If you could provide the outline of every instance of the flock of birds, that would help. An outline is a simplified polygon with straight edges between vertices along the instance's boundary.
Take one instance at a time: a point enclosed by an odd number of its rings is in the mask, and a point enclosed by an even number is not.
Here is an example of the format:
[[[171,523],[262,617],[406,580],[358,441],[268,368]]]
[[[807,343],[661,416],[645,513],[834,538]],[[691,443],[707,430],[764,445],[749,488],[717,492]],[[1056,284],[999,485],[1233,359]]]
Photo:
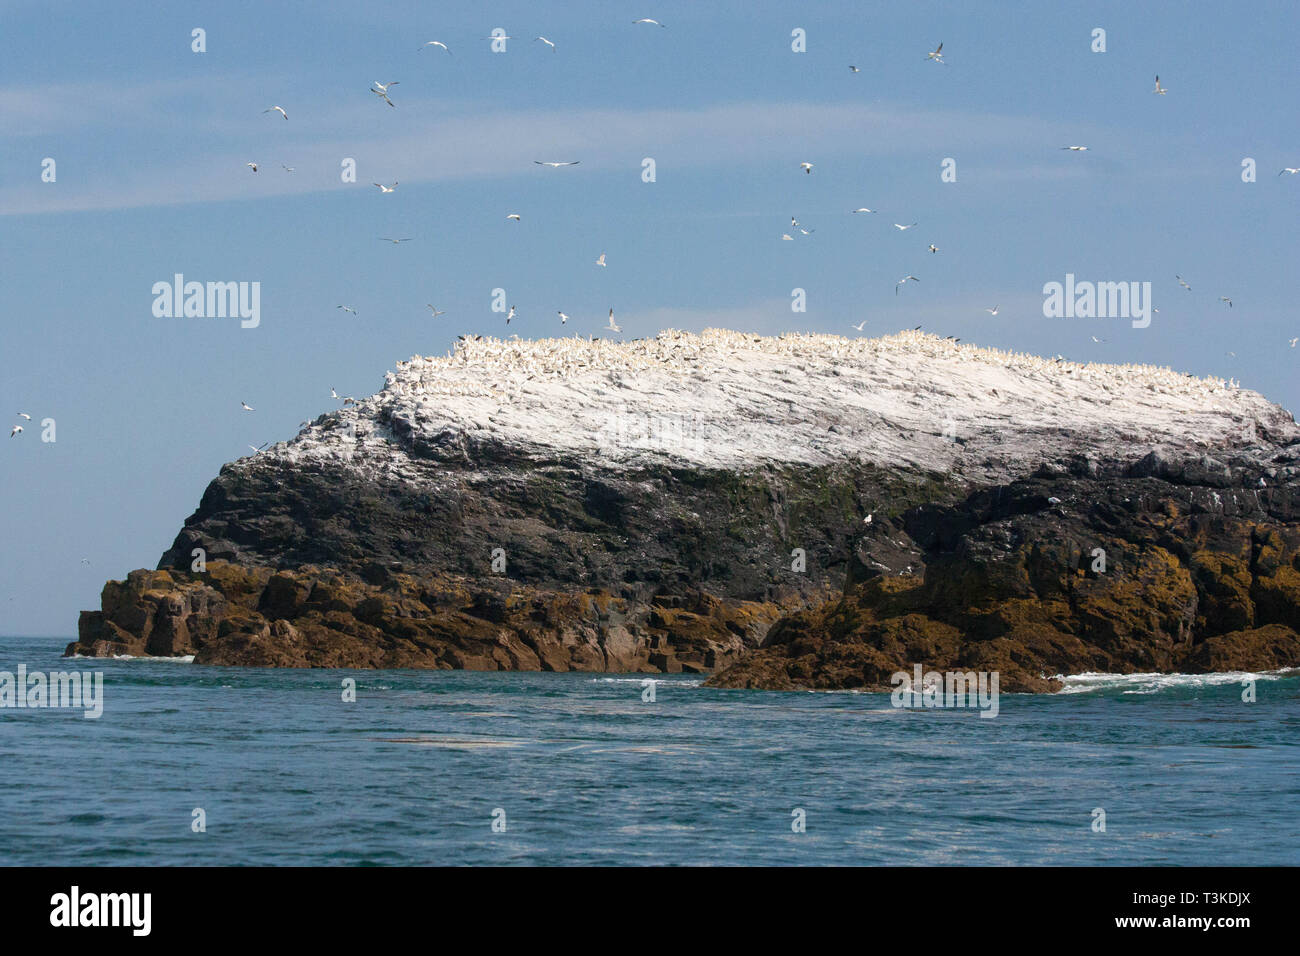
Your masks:
[[[621,341],[596,338],[507,339],[480,335],[461,335],[450,355],[429,357],[419,355],[396,363],[396,371],[387,373],[384,390],[373,399],[377,405],[427,403],[435,409],[445,407],[448,396],[490,396],[509,401],[532,383],[569,379],[596,371],[612,381],[633,381],[650,370],[682,378],[698,376],[708,379],[714,370],[750,367],[748,356],[777,356],[796,369],[821,369],[836,375],[853,368],[876,369],[882,356],[913,357],[917,355],[1010,370],[1027,377],[1053,381],[1063,378],[1093,383],[1100,392],[1115,395],[1148,392],[1187,396],[1223,395],[1237,390],[1237,382],[1216,377],[1201,378],[1158,366],[1083,363],[967,344],[914,329],[879,338],[848,338],[831,334],[797,333],[769,336],[710,328],[698,334],[668,328],[651,337]],[[364,404],[348,397],[344,404]]]
[[[399,81],[392,80],[385,82],[375,81],[368,91],[390,108],[396,108],[392,93]],[[792,216],[789,232],[781,233],[782,241],[795,241],[795,235],[809,236],[816,232]],[[552,169],[580,166],[581,160],[536,159],[536,165]],[[453,53],[447,43],[434,39],[419,45],[417,53],[434,48],[449,56]],[[925,61],[945,65],[943,42],[925,54]],[[894,283],[895,296],[910,283],[920,283],[922,278],[909,272]],[[611,306],[603,332],[619,333],[623,330],[614,320],[614,310]],[[633,21],[633,26],[652,26],[666,29],[666,25],[655,19],[641,18]],[[394,194],[400,184],[395,181],[390,184],[372,183],[384,195]],[[281,106],[273,105],[264,110],[264,114],[276,113],[287,122],[289,113]],[[918,226],[917,222],[894,222],[892,226],[902,234]],[[532,42],[543,44],[553,52],[557,50],[556,42],[544,36],[536,36]],[[1063,151],[1082,153],[1089,150],[1088,145],[1072,144],[1059,147]],[[465,343],[483,341],[479,336],[469,337],[462,336],[456,352],[462,356]],[[1156,74],[1153,95],[1165,96],[1169,92]],[[414,237],[377,237],[381,241],[398,244],[412,241]],[[509,305],[504,322],[508,326],[519,314],[515,305]],[[805,161],[797,166],[806,175],[811,175],[816,167],[814,163]],[[862,206],[849,210],[853,214],[877,214],[879,210]],[[508,222],[522,223],[522,214],[511,212],[504,216]],[[924,248],[932,256],[942,251],[934,242],[928,242]],[[567,325],[570,315],[563,310],[556,310],[561,326]],[[498,31],[498,35],[483,38],[490,41],[515,39]],[[429,304],[430,316],[436,318],[447,313]],[[598,267],[607,267],[606,255],[603,251],[595,262]],[[1190,292],[1192,287],[1180,276],[1175,276],[1179,286]],[[1300,173],[1300,168],[1286,167],[1278,175]],[[866,324],[865,320],[849,326],[861,334]],[[337,308],[354,315],[357,309],[340,303]],[[999,313],[999,306],[982,310],[995,318]],[[1219,296],[1220,300],[1232,309],[1233,302],[1230,296]],[[259,168],[258,163],[250,162],[246,164],[255,174]],[[1107,340],[1091,336],[1093,342],[1103,344]],[[245,411],[254,411],[246,403],[240,402]],[[266,446],[249,446],[256,453]],[[860,72],[857,66],[849,65],[850,72]],[[1296,348],[1297,339],[1292,338],[1289,345]],[[356,403],[353,398],[344,399],[345,404]],[[282,166],[291,173],[294,167]],[[340,398],[331,388],[332,397]],[[553,350],[559,346],[549,345],[548,349]]]
[[[16,424],[12,426],[10,437],[12,438],[22,433],[25,430],[21,424]],[[17,416],[27,421],[31,421],[31,415],[24,412],[17,412]]]

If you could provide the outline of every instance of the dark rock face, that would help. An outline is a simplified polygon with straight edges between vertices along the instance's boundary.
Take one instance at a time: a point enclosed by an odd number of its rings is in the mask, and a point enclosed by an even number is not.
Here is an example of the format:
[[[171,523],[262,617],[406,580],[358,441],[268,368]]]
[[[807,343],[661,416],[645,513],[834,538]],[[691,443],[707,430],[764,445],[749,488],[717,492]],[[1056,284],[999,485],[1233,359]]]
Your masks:
[[[710,678],[711,686],[780,688],[889,688],[891,675],[921,662],[927,669],[999,672],[1003,691],[1048,691],[1060,686],[1051,675],[1090,672],[1192,672],[1273,669],[1300,665],[1300,500],[1294,485],[1248,489],[1178,483],[1151,477],[1093,479],[1052,475],[979,491],[956,506],[913,508],[894,521],[876,521],[860,541],[844,598],[785,617],[770,630],[760,648]],[[891,575],[882,570],[881,552],[912,565],[912,573]],[[1148,461],[1131,474],[1150,474]]]
[[[842,591],[864,505],[887,494],[897,501],[920,500],[934,491],[925,484],[881,475],[868,466],[760,470],[747,475],[668,468],[623,472],[572,463],[504,462],[499,455],[490,472],[443,458],[435,485],[362,480],[348,471],[292,467],[276,458],[225,467],[154,572],[138,571],[104,588],[102,611],[83,612],[75,654],[193,654],[201,664],[678,672],[705,672],[724,667],[757,645],[780,614],[832,598]],[[194,549],[203,549],[209,563],[203,573],[191,571]],[[806,571],[792,571],[796,547],[805,550]]]

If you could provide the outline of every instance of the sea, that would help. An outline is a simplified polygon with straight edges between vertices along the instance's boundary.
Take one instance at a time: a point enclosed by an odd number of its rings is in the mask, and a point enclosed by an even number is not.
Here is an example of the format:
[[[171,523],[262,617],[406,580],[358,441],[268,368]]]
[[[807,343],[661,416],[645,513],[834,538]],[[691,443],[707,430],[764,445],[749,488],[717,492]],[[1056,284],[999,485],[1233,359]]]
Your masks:
[[[1300,857],[1300,671],[1256,674],[1077,676],[1058,695],[1000,695],[997,717],[982,718],[977,709],[896,708],[889,694],[713,690],[696,676],[436,671],[365,671],[207,667],[185,659],[62,659],[67,639],[0,637],[0,671],[102,673],[102,715],[92,719],[79,709],[0,708],[0,864],[11,865],[1297,865]]]

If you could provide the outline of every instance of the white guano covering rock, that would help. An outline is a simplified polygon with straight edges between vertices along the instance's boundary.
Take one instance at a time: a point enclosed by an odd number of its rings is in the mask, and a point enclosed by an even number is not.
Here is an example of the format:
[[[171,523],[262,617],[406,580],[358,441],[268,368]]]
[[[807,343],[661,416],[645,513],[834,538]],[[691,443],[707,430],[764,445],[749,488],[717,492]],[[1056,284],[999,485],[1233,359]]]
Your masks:
[[[659,461],[699,467],[748,468],[768,462],[820,465],[851,458],[889,467],[1000,477],[1078,455],[1127,463],[1155,451],[1181,456],[1264,444],[1263,428],[1276,440],[1290,441],[1299,433],[1291,414],[1257,394],[1218,378],[1199,378],[1154,366],[1085,364],[972,346],[911,330],[875,339],[808,334],[761,335],[711,329],[695,334],[666,329],[653,338],[626,341],[572,338],[534,340],[465,337],[450,355],[399,362],[377,395],[317,419],[295,438],[262,454],[287,460],[335,459],[367,473],[416,476],[403,448],[412,436],[431,442],[459,438],[499,443],[519,452],[547,457],[576,456],[613,467]],[[410,424],[412,434],[399,442],[389,424],[396,418]]]

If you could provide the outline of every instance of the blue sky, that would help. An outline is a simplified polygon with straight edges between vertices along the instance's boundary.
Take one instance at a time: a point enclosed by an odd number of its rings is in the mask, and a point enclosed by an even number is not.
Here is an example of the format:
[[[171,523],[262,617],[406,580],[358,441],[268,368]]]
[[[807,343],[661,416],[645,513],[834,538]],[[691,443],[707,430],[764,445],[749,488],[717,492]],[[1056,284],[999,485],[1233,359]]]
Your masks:
[[[4,293],[0,415],[32,414],[22,436],[1,439],[0,633],[73,636],[78,609],[95,608],[103,581],[155,563],[222,464],[336,406],[328,394],[373,394],[397,359],[446,352],[458,333],[597,334],[612,306],[627,337],[712,326],[765,330],[884,334],[915,325],[980,344],[1095,361],[1146,362],[1234,378],[1292,409],[1297,405],[1296,229],[1300,177],[1276,174],[1300,162],[1294,115],[1300,84],[1291,49],[1300,19],[1295,3],[686,3],[260,3],[0,2],[0,278]],[[1044,319],[1042,286],[1070,274],[1097,281],[1151,281],[1158,314],[1146,330],[1119,319]],[[261,282],[261,326],[243,330],[236,319],[154,318],[151,286],[179,272],[191,280]],[[508,329],[489,305],[498,286],[520,313]],[[498,26],[514,37],[498,55],[484,38]],[[815,233],[782,242],[792,214]],[[394,79],[391,110],[367,88]],[[339,181],[344,157],[357,160],[357,184]],[[1241,182],[1242,158],[1257,160],[1258,182]],[[43,417],[56,419],[57,442],[40,442]],[[807,31],[807,53],[791,52],[792,29]],[[1093,28],[1106,29],[1107,53],[1091,52]],[[642,158],[655,158],[657,182],[641,182]],[[191,52],[192,28],[205,29],[207,53]],[[790,311],[793,288],[806,289],[807,312]],[[942,160],[957,161],[957,182],[940,182]],[[40,181],[44,158],[57,161],[57,181]],[[534,162],[580,159],[568,170],[537,167]],[[894,282],[910,272],[923,278],[895,295]],[[946,65],[924,59],[942,41]],[[452,55],[419,44],[442,39]],[[1156,72],[1169,94],[1151,95]]]

